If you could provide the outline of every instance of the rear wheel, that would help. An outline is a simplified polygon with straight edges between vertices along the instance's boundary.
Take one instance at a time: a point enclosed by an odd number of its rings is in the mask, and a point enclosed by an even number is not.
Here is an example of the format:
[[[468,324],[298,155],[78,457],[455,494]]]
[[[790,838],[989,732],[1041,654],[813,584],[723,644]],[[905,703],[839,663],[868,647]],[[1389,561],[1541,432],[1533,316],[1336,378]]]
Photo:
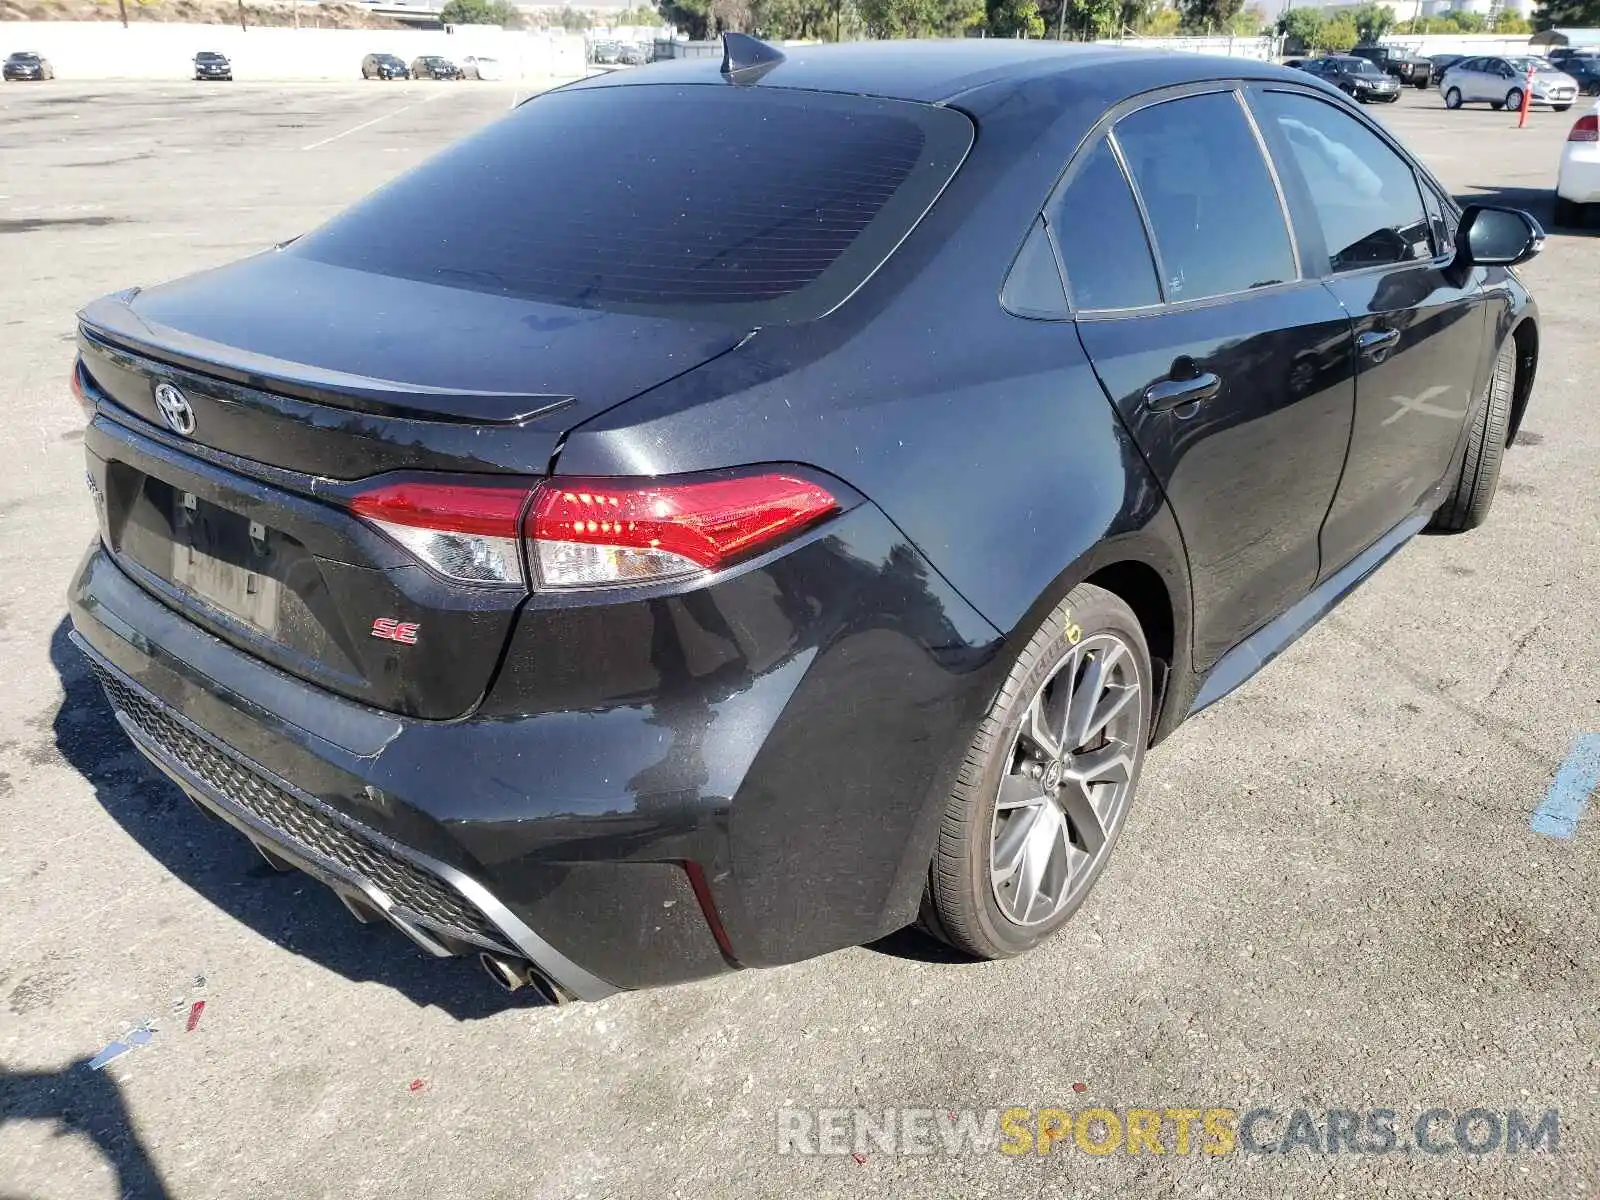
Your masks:
[[[1452,87],[1445,92],[1444,101],[1447,109],[1459,109],[1463,102],[1462,95],[1459,89]]]
[[[923,903],[923,926],[958,949],[981,958],[1002,958],[1024,953],[1061,927],[1082,903],[1103,870],[1131,806],[1149,736],[1152,696],[1149,650],[1136,617],[1119,596],[1085,583],[1074,589],[1027,643],[972,741],[946,809]]]
[[[1553,111],[1559,113],[1563,113],[1569,110],[1573,106],[1570,104],[1560,104],[1556,105],[1552,105]]]
[[[1430,79],[1422,79],[1413,82],[1413,86],[1418,90],[1426,90],[1430,85]]]
[[[1472,418],[1466,449],[1451,493],[1435,513],[1428,528],[1444,532],[1459,532],[1477,527],[1486,519],[1496,493],[1506,442],[1515,381],[1515,339],[1508,336],[1496,359],[1486,392]]]

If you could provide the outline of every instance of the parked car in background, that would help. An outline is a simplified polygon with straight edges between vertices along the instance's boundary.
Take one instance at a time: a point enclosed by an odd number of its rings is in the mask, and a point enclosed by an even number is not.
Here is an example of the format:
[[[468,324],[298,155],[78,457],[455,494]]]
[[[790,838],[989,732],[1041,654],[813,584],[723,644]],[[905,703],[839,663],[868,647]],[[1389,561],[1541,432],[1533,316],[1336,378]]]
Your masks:
[[[1367,44],[1351,48],[1349,55],[1366,59],[1402,83],[1418,89],[1426,89],[1432,77],[1432,64],[1429,58],[1414,55],[1395,47],[1385,45]]]
[[[1496,110],[1521,108],[1532,70],[1530,105],[1551,107],[1558,112],[1568,111],[1578,96],[1578,84],[1574,78],[1550,65],[1546,60],[1532,56],[1487,56],[1467,58],[1451,66],[1440,81],[1439,89],[1447,108],[1457,109],[1468,103],[1487,103]]]
[[[617,63],[620,50],[619,44],[608,41],[595,41],[590,48],[590,59],[593,63],[601,65],[609,65]]]
[[[619,65],[634,66],[645,65],[648,61],[649,55],[640,47],[633,44],[626,44],[619,49],[616,61]]]
[[[1301,69],[1326,81],[1360,102],[1377,102],[1392,103],[1398,99],[1401,87],[1400,81],[1386,73],[1368,59],[1346,56],[1330,56],[1309,61]]]
[[[411,77],[415,79],[458,80],[463,79],[463,73],[460,67],[444,57],[435,55],[428,55],[415,58],[409,68]]]
[[[1586,53],[1567,57],[1558,64],[1560,70],[1572,77],[1578,85],[1581,94],[1589,96],[1600,96],[1600,55]]]
[[[1383,127],[1316,77],[1248,59],[996,39],[779,49],[727,34],[725,58],[685,59],[662,88],[650,72],[616,72],[541,94],[279,250],[92,302],[80,313],[71,383],[88,414],[82,445],[99,528],[70,584],[71,643],[87,657],[133,745],[276,864],[330,884],[359,920],[388,920],[432,955],[477,955],[498,984],[584,999],[805,958],[884,937],[912,922],[979,959],[1021,955],[1059,931],[1092,892],[1132,811],[1147,750],[1270,662],[1425,527],[1455,533],[1486,520],[1538,366],[1537,309],[1513,267],[1539,251],[1543,233],[1525,212],[1456,201]],[[1363,639],[1457,639],[1367,605]],[[1231,722],[1270,738],[1276,720],[1261,692]],[[595,129],[625,133],[594,154],[577,138]],[[1231,771],[1230,746],[1184,745]]]
[[[1432,66],[1432,78],[1436,80],[1441,78],[1446,69],[1468,56],[1458,53],[1443,53],[1429,56],[1429,60]]]
[[[195,80],[212,80],[231,81],[233,77],[230,62],[222,53],[214,51],[201,51],[196,54],[193,63]]]
[[[504,79],[504,70],[499,60],[489,57],[467,55],[461,63],[464,76],[468,79],[488,81]]]
[[[410,78],[410,72],[405,62],[396,55],[384,53],[373,53],[365,56],[362,62],[362,79],[373,79],[386,80]]]
[[[1555,220],[1558,225],[1582,225],[1592,209],[1600,205],[1600,101],[1592,109],[1577,120],[1563,146],[1556,189]]]
[[[5,81],[41,81],[54,79],[53,69],[48,61],[34,52],[21,51],[10,54],[5,61],[0,73]]]

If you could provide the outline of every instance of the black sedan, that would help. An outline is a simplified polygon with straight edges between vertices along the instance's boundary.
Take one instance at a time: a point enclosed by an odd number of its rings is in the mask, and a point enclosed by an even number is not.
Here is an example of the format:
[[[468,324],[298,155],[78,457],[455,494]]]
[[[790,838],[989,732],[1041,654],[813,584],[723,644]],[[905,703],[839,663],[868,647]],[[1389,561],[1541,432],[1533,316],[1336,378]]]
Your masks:
[[[410,67],[410,74],[413,79],[459,80],[465,77],[462,71],[456,64],[440,56],[421,56],[414,60]]]
[[[1326,81],[1360,102],[1379,102],[1392,103],[1399,99],[1401,82],[1367,59],[1350,56],[1332,56],[1307,61],[1301,69]]]
[[[198,80],[231,81],[233,77],[231,63],[222,53],[214,51],[199,51],[193,60],[194,78]]]
[[[0,69],[0,75],[6,81],[38,81],[53,80],[55,77],[50,62],[34,52],[14,52],[9,55]]]
[[[1512,266],[1538,252],[1542,231],[1521,211],[1457,204],[1387,131],[1316,77],[1244,59],[1001,39],[774,48],[729,34],[726,54],[599,76],[539,95],[300,239],[229,266],[93,302],[81,314],[73,383],[88,412],[86,472],[101,526],[69,589],[73,633],[134,743],[200,805],[235,825],[272,864],[321,879],[363,920],[387,920],[432,954],[477,955],[498,984],[581,998],[799,960],[917,923],[969,955],[1000,958],[1035,947],[1082,906],[1130,817],[1147,750],[1258,671],[1421,530],[1465,531],[1485,520],[1535,376],[1539,317]]]

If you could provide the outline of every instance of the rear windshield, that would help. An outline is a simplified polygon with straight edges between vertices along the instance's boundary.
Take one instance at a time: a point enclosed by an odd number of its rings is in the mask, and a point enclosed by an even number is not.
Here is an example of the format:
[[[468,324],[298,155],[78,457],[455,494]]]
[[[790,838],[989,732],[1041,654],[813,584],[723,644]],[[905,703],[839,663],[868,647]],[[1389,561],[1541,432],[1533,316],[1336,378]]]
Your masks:
[[[794,321],[821,315],[849,296],[909,232],[959,166],[974,136],[970,120],[953,110],[892,100],[716,84],[598,87],[545,94],[440,155],[291,246],[285,251],[334,265],[585,308],[647,311],[690,310],[731,320]]]

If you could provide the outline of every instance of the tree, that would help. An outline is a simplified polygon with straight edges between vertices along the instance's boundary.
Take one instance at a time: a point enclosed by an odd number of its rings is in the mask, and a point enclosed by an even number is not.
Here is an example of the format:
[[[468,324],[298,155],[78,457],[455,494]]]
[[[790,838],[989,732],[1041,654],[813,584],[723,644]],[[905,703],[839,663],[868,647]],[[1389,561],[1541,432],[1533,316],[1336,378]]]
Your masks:
[[[1181,18],[1176,9],[1162,7],[1141,20],[1135,27],[1140,34],[1151,37],[1172,37],[1179,33]]]
[[[1348,16],[1341,15],[1323,25],[1314,44],[1316,48],[1333,53],[1344,53],[1356,45],[1359,39],[1359,33],[1354,23]]]
[[[1253,5],[1236,14],[1231,23],[1231,31],[1236,37],[1257,37],[1267,30],[1271,24],[1264,11],[1259,6]]]
[[[447,25],[493,25],[504,26],[514,19],[515,14],[510,4],[502,0],[447,0],[440,12],[440,21]]]
[[[1216,33],[1230,28],[1234,19],[1243,7],[1244,0],[1181,0],[1184,27],[1187,31],[1199,34]]]
[[[1533,30],[1532,23],[1527,19],[1515,13],[1507,13],[1498,17],[1493,26],[1493,31],[1498,34],[1510,35],[1514,36],[1518,35],[1531,34]]]
[[[1395,15],[1392,9],[1384,5],[1369,3],[1364,4],[1347,14],[1341,14],[1351,20],[1357,31],[1361,43],[1375,43],[1395,26]]]
[[[1600,25],[1600,0],[1542,0],[1535,14],[1533,24],[1540,30],[1556,27],[1567,28],[1592,28]]]
[[[1447,13],[1445,19],[1453,24],[1459,33],[1482,33],[1487,31],[1488,25],[1487,18],[1480,14],[1463,10],[1458,10]]]
[[[987,7],[987,30],[992,37],[1009,37],[1042,38],[1045,31],[1045,23],[1035,0],[989,0]]]
[[[970,28],[976,28],[984,23],[986,12],[983,0],[857,0],[857,10],[867,36],[874,38],[924,37],[931,36],[961,36]]]
[[[1277,27],[1288,43],[1292,43],[1303,51],[1316,45],[1326,20],[1322,10],[1315,8],[1288,9],[1280,18]]]

